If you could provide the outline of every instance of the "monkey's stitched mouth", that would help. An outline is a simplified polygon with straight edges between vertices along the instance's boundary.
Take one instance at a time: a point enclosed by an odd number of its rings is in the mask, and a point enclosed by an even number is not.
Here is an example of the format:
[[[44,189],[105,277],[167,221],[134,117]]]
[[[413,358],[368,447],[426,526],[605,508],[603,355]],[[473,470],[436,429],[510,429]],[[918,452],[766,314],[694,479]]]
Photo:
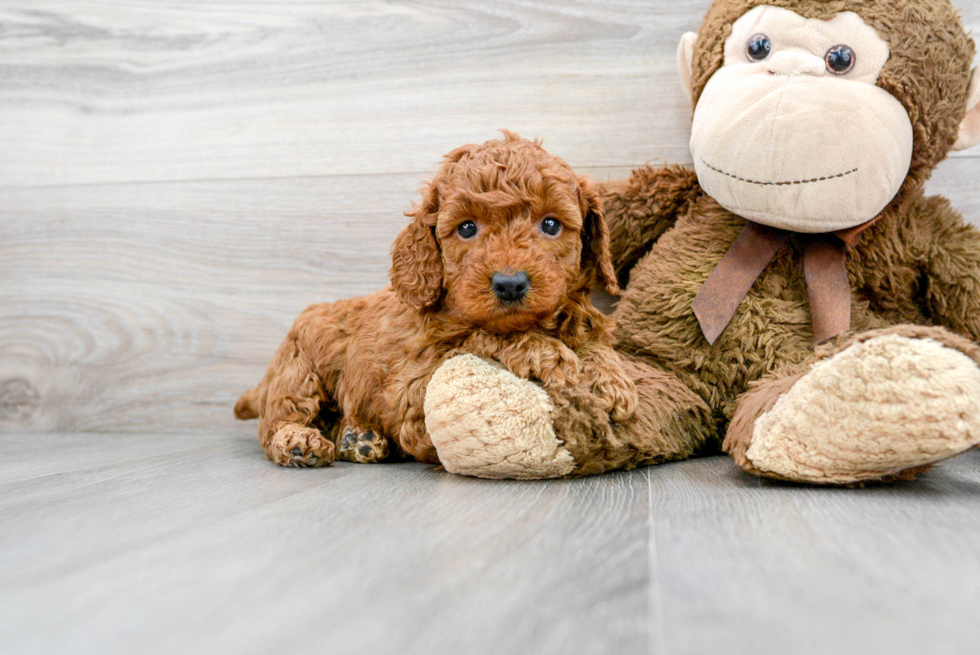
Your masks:
[[[834,179],[842,178],[857,172],[858,168],[834,175],[801,180],[772,182],[758,181],[745,178],[732,174],[713,166],[701,158],[703,164],[712,170],[739,181],[762,186],[781,186],[809,184]]]

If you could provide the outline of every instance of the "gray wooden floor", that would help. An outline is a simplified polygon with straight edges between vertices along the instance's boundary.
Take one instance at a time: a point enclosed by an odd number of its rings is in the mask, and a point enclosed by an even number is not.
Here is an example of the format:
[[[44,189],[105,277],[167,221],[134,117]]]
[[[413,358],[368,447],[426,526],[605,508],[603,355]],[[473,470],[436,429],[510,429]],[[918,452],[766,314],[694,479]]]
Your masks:
[[[915,483],[855,490],[801,488],[749,479],[720,456],[579,481],[504,483],[454,477],[421,464],[341,465],[322,470],[285,470],[264,461],[255,440],[241,435],[6,435],[0,436],[0,645],[2,653],[893,653],[977,653],[980,596],[980,451],[947,463]]]
[[[247,0],[0,1],[0,653],[509,653],[977,653],[980,606],[980,452],[947,463],[913,483],[859,490],[824,490],[764,483],[743,476],[720,457],[571,482],[493,483],[455,477],[422,465],[337,466],[321,471],[278,470],[263,459],[251,424],[235,423],[230,408],[238,394],[256,382],[293,318],[306,305],[370,292],[387,283],[388,249],[421,182],[445,152],[508,128],[544,140],[546,147],[597,180],[620,177],[644,162],[688,163],[689,110],[675,73],[676,42],[699,23],[709,0],[398,0],[258,2]],[[969,220],[980,220],[980,148],[950,157],[929,182],[929,191],[947,195]],[[980,34],[980,1],[961,0],[965,24]]]

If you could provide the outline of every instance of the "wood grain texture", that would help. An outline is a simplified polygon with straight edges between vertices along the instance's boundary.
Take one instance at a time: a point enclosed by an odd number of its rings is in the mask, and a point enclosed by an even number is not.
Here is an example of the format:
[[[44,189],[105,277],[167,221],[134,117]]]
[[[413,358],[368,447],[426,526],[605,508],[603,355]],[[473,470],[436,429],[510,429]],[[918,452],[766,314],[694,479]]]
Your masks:
[[[255,383],[295,315],[309,303],[371,292],[385,283],[389,242],[405,220],[397,210],[381,219],[380,206],[407,207],[417,180],[391,180],[378,190],[364,178],[318,180],[295,180],[208,182],[180,185],[128,185],[57,187],[40,194],[30,189],[6,190],[0,214],[3,236],[0,276],[5,279],[0,317],[3,381],[24,381],[37,403],[0,413],[0,418],[43,430],[134,430],[176,426],[205,428],[231,423],[228,407],[235,395]],[[360,199],[373,197],[374,205],[365,210]]]
[[[465,143],[485,140],[501,127],[547,138],[550,144],[589,166],[618,165],[653,157],[684,158],[685,109],[673,65],[676,42],[683,30],[696,26],[705,5],[702,0],[601,2],[297,2],[286,3],[109,1],[77,5],[42,0],[27,7],[0,9],[5,32],[0,57],[4,90],[0,100],[0,142],[19,155],[0,162],[2,184],[21,185],[426,172],[441,154]],[[636,128],[656,115],[655,143],[637,139]]]
[[[426,172],[440,154],[464,143],[484,140],[503,127],[541,137],[580,166],[618,166],[651,160],[687,161],[689,107],[676,77],[675,50],[681,33],[697,29],[708,0],[577,2],[382,1],[281,3],[109,0],[81,4],[36,0],[0,7],[0,139],[6,154],[0,161],[0,184],[31,185]],[[966,26],[980,28],[980,5],[963,2]]]
[[[7,652],[189,653],[580,652],[646,653],[651,627],[648,621],[648,482],[643,475],[621,474],[577,482],[499,484],[453,476],[422,465],[339,465],[326,470],[290,471],[265,462],[255,440],[236,437],[171,435],[161,441],[182,446],[168,453],[151,450],[138,456],[147,438],[132,434],[103,441],[101,463],[68,435],[3,435],[0,444],[0,609],[0,650]],[[49,450],[58,473],[25,476],[22,438],[32,440],[32,452]],[[17,482],[8,482],[4,474],[12,467],[19,471]],[[67,436],[69,455],[60,454]]]
[[[976,651],[976,616],[980,608],[980,560],[975,553],[980,537],[980,451],[946,462],[914,483],[854,489],[824,489],[764,481],[743,475],[721,459],[696,460],[651,473],[652,537],[663,597],[664,625],[690,627],[664,631],[663,653],[968,653]]]
[[[321,470],[288,470],[266,462],[254,440],[231,434],[89,435],[0,434],[0,651],[14,653],[434,653],[784,653],[974,653],[980,594],[980,451],[946,463],[914,483],[850,490],[803,488],[744,477],[727,458],[716,457],[575,481],[497,482],[460,478],[419,464],[361,465],[343,463]]]
[[[228,410],[239,393],[256,382],[295,315],[308,304],[367,293],[387,284],[388,249],[420,184],[444,152],[463,143],[490,138],[500,126],[544,138],[549,149],[598,179],[621,177],[645,161],[688,163],[689,108],[675,77],[675,44],[684,31],[697,28],[708,0],[550,2],[303,2],[101,0],[82,4],[38,0],[0,5],[0,416],[0,431],[135,432],[229,429],[251,434],[253,427],[234,423]],[[947,195],[968,218],[980,218],[979,160],[975,150],[943,163],[929,189]],[[967,25],[980,28],[980,5],[973,3],[962,12]]]

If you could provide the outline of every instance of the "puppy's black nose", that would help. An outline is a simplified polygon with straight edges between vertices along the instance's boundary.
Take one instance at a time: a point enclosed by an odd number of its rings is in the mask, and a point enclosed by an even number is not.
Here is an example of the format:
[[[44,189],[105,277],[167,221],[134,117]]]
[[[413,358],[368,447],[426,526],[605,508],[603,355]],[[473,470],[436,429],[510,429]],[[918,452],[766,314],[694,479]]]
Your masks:
[[[492,276],[491,286],[494,292],[501,301],[506,302],[515,302],[524,298],[530,285],[528,276],[526,272],[521,271],[513,274],[506,274],[498,272]]]

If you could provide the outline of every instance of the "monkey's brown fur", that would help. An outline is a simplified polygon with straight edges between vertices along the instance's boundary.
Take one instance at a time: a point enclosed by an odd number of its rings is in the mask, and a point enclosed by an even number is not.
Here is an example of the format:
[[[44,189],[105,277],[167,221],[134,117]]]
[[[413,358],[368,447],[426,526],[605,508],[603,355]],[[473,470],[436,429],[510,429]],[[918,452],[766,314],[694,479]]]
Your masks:
[[[366,297],[311,306],[300,315],[272,361],[262,382],[240,398],[234,411],[240,419],[260,418],[259,437],[269,459],[283,466],[324,466],[339,458],[362,462],[383,460],[392,451],[427,462],[439,462],[425,428],[423,405],[428,378],[443,361],[454,354],[469,353],[500,362],[518,376],[538,381],[551,391],[581,382],[600,402],[603,426],[611,415],[622,420],[632,414],[637,392],[611,347],[611,322],[590,305],[590,286],[602,282],[612,293],[617,290],[610,259],[608,233],[599,199],[592,185],[538,145],[508,133],[503,139],[453,150],[422,193],[423,201],[408,214],[412,220],[392,246],[391,287]],[[498,271],[527,271],[531,287],[520,305],[503,305],[491,290],[491,277]],[[543,237],[539,225],[546,216],[556,217],[564,227],[556,237]],[[479,224],[478,236],[467,241],[458,237],[455,229],[467,219]]]
[[[811,346],[811,320],[802,265],[802,243],[795,238],[781,250],[758,279],[714,347],[706,343],[690,305],[704,282],[746,224],[702,192],[693,171],[678,167],[637,169],[629,179],[600,187],[611,232],[613,260],[622,281],[630,280],[616,314],[618,351],[694,391],[710,411],[712,419],[687,435],[673,435],[678,449],[660,454],[665,458],[682,458],[697,450],[714,450],[721,442],[743,469],[761,475],[745,456],[755,420],[789,390],[813,362],[832,355],[856,340],[888,333],[935,340],[980,362],[974,342],[980,339],[980,232],[966,223],[944,198],[923,196],[922,185],[953,144],[964,113],[974,45],[946,0],[805,1],[795,0],[717,0],[706,15],[694,53],[693,92],[695,102],[708,79],[722,66],[724,45],[733,21],[751,8],[763,4],[791,9],[805,17],[827,19],[842,11],[855,11],[891,43],[892,55],[877,84],[902,102],[912,121],[915,145],[912,165],[901,192],[848,254],[846,263],[852,290],[852,331],[815,350]],[[664,409],[675,405],[678,412],[687,411],[689,400],[675,401],[666,387],[654,402]],[[642,395],[637,415],[647,413]],[[663,425],[658,431],[668,434],[675,428]]]

